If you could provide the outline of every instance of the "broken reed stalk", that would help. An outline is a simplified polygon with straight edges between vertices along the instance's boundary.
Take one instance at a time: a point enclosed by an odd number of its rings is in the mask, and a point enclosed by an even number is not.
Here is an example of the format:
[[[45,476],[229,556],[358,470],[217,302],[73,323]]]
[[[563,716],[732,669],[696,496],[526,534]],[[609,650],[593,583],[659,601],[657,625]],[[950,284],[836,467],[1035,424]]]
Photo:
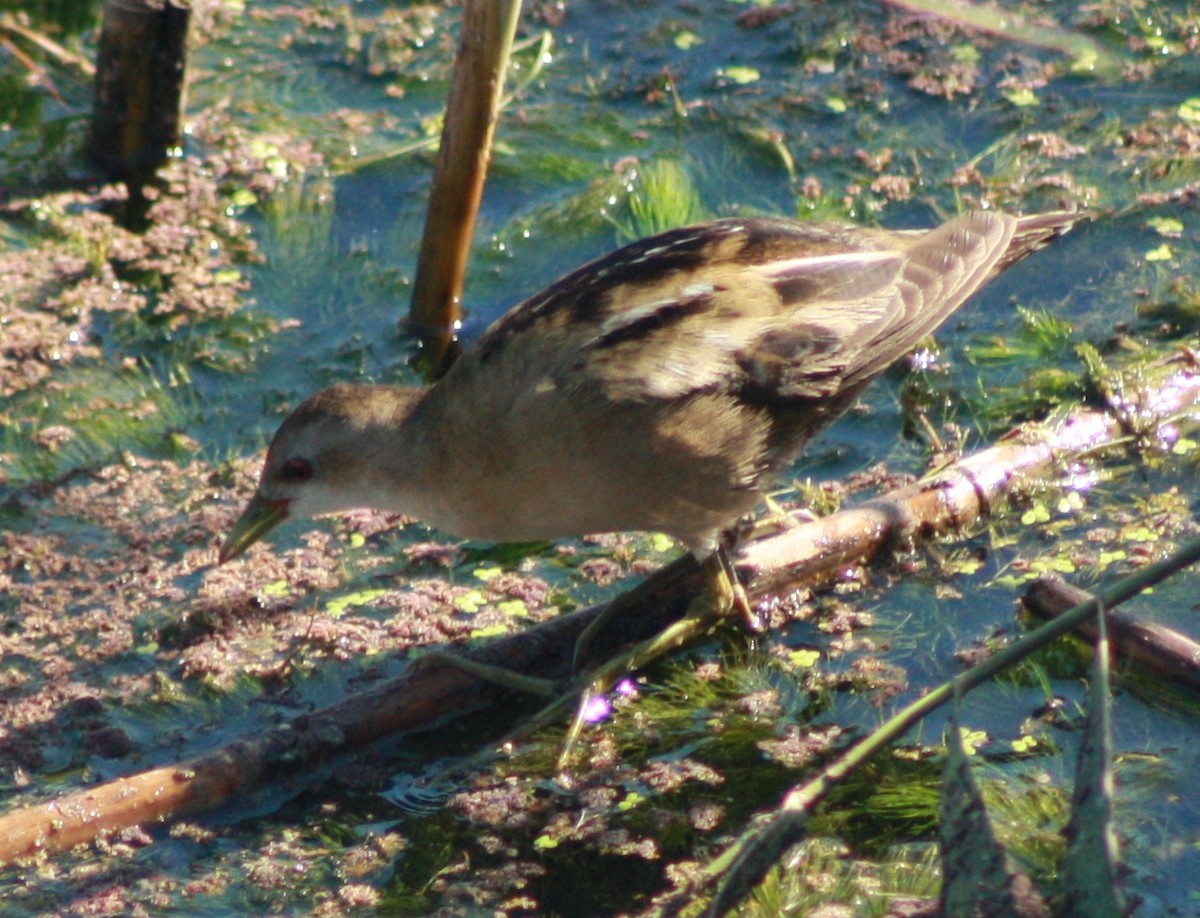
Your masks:
[[[90,157],[112,180],[126,183],[131,203],[130,221],[135,223],[144,200],[142,189],[168,157],[170,150],[180,145],[190,7],[179,0],[105,0],[97,56],[94,108],[88,143]]]
[[[427,350],[422,360],[430,371],[437,373],[447,360],[461,316],[461,300],[475,220],[482,197],[513,39],[521,7],[519,0],[469,0],[464,4],[460,39],[419,254],[408,321],[408,326],[420,336]]]
[[[504,696],[492,685],[447,664],[413,666],[402,676],[273,730],[249,736],[204,756],[77,792],[0,816],[0,863],[83,845],[102,833],[210,810],[269,781],[298,781],[306,770],[335,756],[402,733],[421,731],[496,703]],[[738,566],[754,603],[827,580],[848,567],[864,564],[900,539],[931,538],[975,524],[998,503],[1029,492],[1060,467],[1089,458],[1129,436],[1121,417],[1137,417],[1145,437],[1161,436],[1200,403],[1200,370],[1184,357],[1161,367],[1153,385],[1128,383],[1125,403],[1114,413],[1082,408],[1054,425],[1028,425],[988,449],[957,462],[924,481],[822,519],[750,543],[739,554]],[[632,605],[595,640],[592,650],[601,655],[648,638],[680,618],[701,586],[702,575],[689,555],[655,574],[639,590],[642,602]],[[592,607],[493,641],[469,655],[482,662],[544,678],[564,678],[578,635],[602,608]]]

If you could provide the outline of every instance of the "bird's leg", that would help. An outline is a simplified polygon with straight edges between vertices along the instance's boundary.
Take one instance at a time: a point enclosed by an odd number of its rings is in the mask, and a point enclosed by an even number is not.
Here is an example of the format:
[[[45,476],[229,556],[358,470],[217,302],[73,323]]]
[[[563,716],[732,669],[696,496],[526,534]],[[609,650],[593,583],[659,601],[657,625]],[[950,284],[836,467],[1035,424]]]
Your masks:
[[[590,646],[594,638],[615,620],[621,616],[626,609],[639,605],[645,596],[655,591],[656,587],[647,580],[644,580],[635,587],[617,596],[585,627],[576,640],[572,663],[572,672],[579,673],[583,671]]]
[[[787,532],[801,525],[817,520],[819,515],[806,508],[798,508],[790,511],[785,508],[769,494],[762,494],[761,501],[766,511],[763,515],[749,518],[737,531],[739,542],[756,540]]]
[[[575,684],[582,687],[578,694],[573,690],[563,699],[551,703],[539,717],[549,718],[561,711],[562,701],[578,696],[576,712],[566,733],[557,766],[561,772],[566,769],[576,742],[587,720],[587,713],[593,699],[607,692],[624,677],[683,645],[710,629],[713,623],[712,615],[694,616],[690,612],[654,636],[634,646],[619,656],[581,675]]]
[[[702,561],[705,585],[700,595],[693,599],[683,618],[659,634],[637,645],[616,658],[580,675],[569,695],[590,688],[591,696],[602,693],[623,675],[674,649],[693,634],[706,628],[737,610],[754,629],[756,619],[730,561],[727,549],[723,545]],[[506,668],[485,663],[443,649],[433,649],[421,657],[429,665],[448,665],[504,688],[545,697],[553,697],[562,691],[562,682],[528,676]],[[615,598],[581,633],[576,642],[573,665],[578,673],[592,639],[625,610],[638,604],[656,587],[645,581]]]
[[[562,684],[555,680],[529,676],[519,672],[479,661],[441,649],[432,649],[420,658],[419,665],[439,664],[452,667],[500,687],[543,697],[552,697],[562,692]]]
[[[705,591],[693,601],[687,613],[688,617],[706,614],[715,620],[735,616],[740,617],[751,632],[757,634],[765,630],[765,625],[752,607],[747,594],[737,575],[729,553],[729,545],[723,540],[716,550],[703,561]],[[709,606],[707,611],[702,608],[705,603]]]
[[[746,536],[755,539],[788,531],[799,525],[798,520],[781,505],[770,494],[762,494],[762,503],[767,512],[760,517],[752,519],[746,529]]]
[[[689,605],[685,615],[656,635],[636,645],[621,655],[580,676],[577,684],[583,686],[575,716],[567,732],[559,762],[560,770],[564,768],[585,722],[586,713],[593,698],[606,692],[623,677],[703,634],[722,621],[735,616],[743,619],[752,630],[759,633],[764,627],[750,604],[748,596],[735,571],[726,544],[722,544],[703,561],[705,588]],[[578,642],[575,659],[580,659]],[[587,634],[586,630],[580,637],[581,642]],[[600,616],[591,625],[600,621]]]
[[[559,761],[560,768],[564,770],[586,721],[586,713],[593,699],[607,692],[624,677],[707,632],[720,622],[733,617],[742,618],[753,630],[761,630],[761,625],[736,574],[726,544],[722,545],[702,561],[704,588],[690,603],[683,617],[652,637],[635,645],[624,653],[581,674],[564,690],[560,683],[525,675],[441,650],[430,651],[422,660],[451,666],[502,687],[555,699],[532,718],[532,725],[545,724],[559,717],[568,706],[575,706],[576,712],[567,731]],[[629,605],[636,605],[649,589],[644,583],[616,598],[577,638],[575,662],[583,660],[592,637],[597,634]]]
[[[730,560],[728,547],[723,541],[716,550],[701,561],[705,583],[705,589],[692,603],[686,615],[690,618],[699,617],[720,618],[735,610],[741,614],[752,632],[761,632],[764,628],[752,608]],[[617,597],[581,632],[576,642],[573,660],[573,671],[582,672],[592,640],[629,608],[638,605],[647,594],[652,592],[657,588],[646,580],[636,587]]]

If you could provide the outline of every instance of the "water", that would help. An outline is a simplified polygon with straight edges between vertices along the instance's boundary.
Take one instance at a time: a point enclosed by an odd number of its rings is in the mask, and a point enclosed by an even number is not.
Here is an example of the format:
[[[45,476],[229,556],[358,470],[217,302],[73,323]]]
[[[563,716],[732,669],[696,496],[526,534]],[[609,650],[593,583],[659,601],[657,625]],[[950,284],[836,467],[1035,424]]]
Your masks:
[[[434,9],[420,45],[394,21],[408,8],[366,3],[311,5],[311,21],[282,3],[222,11],[197,37],[189,102],[194,113],[216,106],[247,132],[311,141],[329,163],[232,212],[251,226],[264,261],[241,266],[250,281],[248,314],[287,326],[231,347],[246,365],[211,367],[180,343],[202,333],[186,319],[171,337],[124,339],[105,323],[95,363],[105,370],[131,362],[178,401],[164,425],[196,439],[179,454],[187,472],[166,469],[136,492],[160,548],[151,566],[131,530],[89,518],[90,471],[121,469],[123,448],[155,452],[153,417],[82,452],[89,473],[46,494],[22,491],[3,511],[11,542],[10,595],[0,600],[10,633],[43,626],[37,597],[16,587],[61,584],[39,659],[28,644],[9,649],[14,698],[85,692],[121,712],[101,723],[121,726],[142,751],[116,764],[89,756],[87,725],[64,720],[60,737],[27,712],[20,726],[67,788],[85,766],[106,777],[189,755],[332,700],[395,664],[420,620],[399,602],[451,605],[441,639],[497,627],[507,595],[477,572],[497,568],[535,580],[549,595],[543,614],[620,589],[589,578],[600,563],[658,565],[674,552],[643,538],[598,545],[580,541],[521,560],[467,557],[449,567],[403,560],[411,543],[444,539],[418,526],[352,543],[346,528],[291,526],[272,541],[279,563],[265,572],[209,572],[214,507],[225,508],[235,479],[223,463],[257,453],[287,406],[334,380],[412,381],[412,345],[396,334],[410,296],[433,155],[428,149],[358,164],[436,133],[456,26],[453,13]],[[549,61],[503,113],[465,296],[467,342],[507,309],[576,265],[618,246],[646,163],[673,162],[706,213],[816,213],[899,227],[929,225],[985,194],[991,205],[1032,210],[1083,200],[1101,216],[992,283],[940,332],[940,367],[926,377],[932,425],[958,424],[969,447],[1009,421],[979,416],[1047,368],[1080,375],[1076,344],[1089,341],[1120,362],[1118,331],[1145,345],[1195,332],[1144,319],[1146,304],[1189,301],[1195,264],[1190,186],[1197,173],[1193,124],[1179,112],[1196,87],[1192,14],[1180,4],[1160,4],[1097,28],[1072,3],[1039,4],[1029,12],[1077,30],[1123,60],[1131,76],[1069,74],[1055,50],[934,26],[874,3],[804,4],[788,10],[729,3],[664,5],[601,1],[569,4],[561,26],[526,17],[523,36],[552,32]],[[629,765],[584,805],[550,787],[544,763],[509,776],[480,761],[478,789],[520,824],[454,821],[478,800],[407,821],[371,789],[392,786],[396,759],[373,759],[336,791],[321,785],[283,811],[256,804],[252,820],[223,813],[218,837],[144,849],[132,901],[182,902],[178,886],[193,876],[229,890],[202,897],[206,908],[305,910],[308,893],[332,899],[355,878],[418,911],[444,901],[421,885],[434,880],[494,904],[462,861],[495,864],[505,844],[519,850],[511,868],[552,902],[567,902],[555,882],[534,877],[562,822],[584,826],[603,813],[616,830],[663,845],[659,861],[589,837],[559,842],[558,852],[601,852],[631,878],[612,906],[630,908],[660,887],[662,862],[698,853],[671,840],[689,833],[661,814],[721,798],[734,832],[745,815],[698,776],[681,779],[679,798],[653,785],[650,766],[712,752],[714,727],[700,707],[680,745],[657,747],[652,723],[636,742],[622,735]],[[975,572],[941,577],[930,563],[922,577],[891,590],[886,570],[859,597],[877,621],[854,634],[891,647],[879,656],[905,673],[907,699],[958,671],[957,651],[998,631],[1012,632],[1013,562],[1074,559],[1081,584],[1114,575],[1085,561],[1103,549],[1156,554],[1194,515],[1194,458],[1114,457],[1080,509],[1057,510],[1043,524],[1021,525],[1019,507],[965,542],[985,560]],[[1119,815],[1148,914],[1187,913],[1194,869],[1194,718],[1169,704],[1122,692],[1113,711],[1120,765]],[[798,462],[789,479],[835,480],[885,460],[897,471],[922,472],[928,448],[906,431],[902,402],[912,378],[890,373]],[[16,174],[55,169],[60,134],[80,138],[87,81],[54,70],[58,97],[28,88],[21,71],[4,74],[0,151]],[[989,686],[969,700],[962,720],[1006,744],[1047,696],[1043,683]],[[1017,339],[1018,304],[1068,320],[1072,337],[1053,351],[979,360],[980,351]],[[1005,780],[1068,786],[1075,738],[1061,731],[1062,756],[1004,763]],[[1191,576],[1143,601],[1137,612],[1189,629]],[[868,727],[881,715],[873,695],[833,694],[827,718]],[[0,395],[0,414],[18,418],[61,397],[50,384]],[[392,588],[386,599],[330,619],[327,601],[381,582]],[[26,889],[32,911],[74,896],[69,872]],[[214,620],[177,646],[161,638],[181,613],[203,611]],[[1045,676],[1051,692],[1079,704],[1082,670],[1066,667]],[[366,832],[422,840],[421,853],[379,855]],[[604,808],[634,791],[651,800],[660,823]],[[129,636],[119,641],[91,620],[118,597]],[[3,239],[10,249],[39,244],[37,227],[6,220]],[[63,42],[89,51],[88,16],[73,8]],[[958,73],[970,90],[947,98],[914,89]],[[187,701],[167,703],[146,688],[151,674],[176,686]],[[36,688],[55,665],[75,671],[71,688]],[[304,883],[274,885],[274,866],[290,857]],[[798,627],[796,642],[830,648],[830,635]],[[49,776],[27,762],[31,800]],[[472,734],[446,753],[457,763],[479,740]],[[438,747],[409,770],[437,773]],[[933,720],[919,738],[936,746],[945,721]],[[860,655],[833,653],[829,668],[852,667]],[[1180,221],[1180,236],[1153,228],[1161,216]],[[517,53],[525,73],[535,64],[532,43]],[[495,849],[472,848],[481,823]],[[525,813],[504,791],[541,804]],[[275,696],[283,660],[296,667]],[[249,863],[261,866],[249,882],[235,878]],[[184,354],[187,381],[169,383]],[[85,568],[93,590],[67,580]],[[484,612],[462,611],[481,592]],[[90,623],[81,641],[69,621]]]

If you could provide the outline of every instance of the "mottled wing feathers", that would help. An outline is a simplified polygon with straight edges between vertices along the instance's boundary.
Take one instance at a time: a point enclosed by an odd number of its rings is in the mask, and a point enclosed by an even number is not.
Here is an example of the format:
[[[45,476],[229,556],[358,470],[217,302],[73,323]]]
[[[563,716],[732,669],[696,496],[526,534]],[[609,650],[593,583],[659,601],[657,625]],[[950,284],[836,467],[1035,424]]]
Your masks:
[[[751,395],[753,401],[808,401],[859,388],[930,334],[996,271],[1061,233],[1073,222],[1069,215],[1018,219],[993,212],[966,214],[930,231],[897,232],[857,227],[807,224],[769,218],[731,219],[671,231],[640,241],[576,270],[500,319],[483,336],[474,355],[481,365],[509,349],[513,338],[529,334],[562,354],[555,362],[555,385],[599,386],[613,399],[677,398],[692,392],[726,391]]]
[[[1012,236],[1012,219],[985,214],[963,217],[941,230],[909,235],[771,221],[723,221],[703,265],[684,275],[668,275],[606,291],[592,309],[602,316],[601,333],[581,342],[581,371],[602,384],[614,397],[671,398],[695,391],[737,391],[760,405],[774,400],[811,402],[859,385],[879,373],[931,332],[982,282]]]
[[[914,237],[905,252],[904,267],[888,307],[880,313],[875,321],[863,324],[852,336],[848,345],[857,351],[844,380],[849,385],[856,385],[880,373],[928,336],[989,278],[1012,240],[1015,223],[1013,218],[998,213],[977,212],[964,215],[938,228]]]
[[[852,370],[858,350],[854,337],[890,312],[903,266],[902,256],[894,251],[861,251],[830,256],[791,258],[761,268],[777,298],[773,320],[757,329],[732,354],[741,376],[737,385],[757,398],[808,399],[826,397],[842,387],[847,372]]]
[[[592,318],[591,332],[578,336],[578,371],[604,387],[613,398],[673,398],[693,392],[754,388],[787,390],[787,396],[815,398],[836,389],[846,366],[841,330],[823,321],[823,312],[852,309],[869,315],[886,310],[902,267],[902,256],[864,239],[853,249],[853,236],[839,228],[815,227],[775,220],[723,221],[705,228],[708,242],[703,263],[687,273],[668,273],[606,289],[589,306]]]
[[[592,322],[601,310],[613,310],[609,302],[613,291],[651,287],[665,278],[687,275],[703,266],[716,239],[721,236],[721,223],[697,227],[684,227],[641,240],[568,273],[537,294],[510,310],[487,329],[475,348],[481,362],[485,363],[506,347],[510,339],[529,330],[544,334],[573,324]]]

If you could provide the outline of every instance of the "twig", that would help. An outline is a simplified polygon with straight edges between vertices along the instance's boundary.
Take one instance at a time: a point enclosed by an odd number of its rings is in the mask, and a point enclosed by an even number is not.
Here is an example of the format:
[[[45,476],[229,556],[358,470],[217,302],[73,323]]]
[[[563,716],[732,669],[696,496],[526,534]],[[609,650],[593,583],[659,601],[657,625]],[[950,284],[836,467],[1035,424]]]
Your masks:
[[[59,44],[41,33],[35,31],[20,23],[13,13],[0,13],[0,32],[8,32],[29,42],[62,64],[75,67],[81,74],[90,79],[95,76],[95,67],[87,58],[69,51]]]

